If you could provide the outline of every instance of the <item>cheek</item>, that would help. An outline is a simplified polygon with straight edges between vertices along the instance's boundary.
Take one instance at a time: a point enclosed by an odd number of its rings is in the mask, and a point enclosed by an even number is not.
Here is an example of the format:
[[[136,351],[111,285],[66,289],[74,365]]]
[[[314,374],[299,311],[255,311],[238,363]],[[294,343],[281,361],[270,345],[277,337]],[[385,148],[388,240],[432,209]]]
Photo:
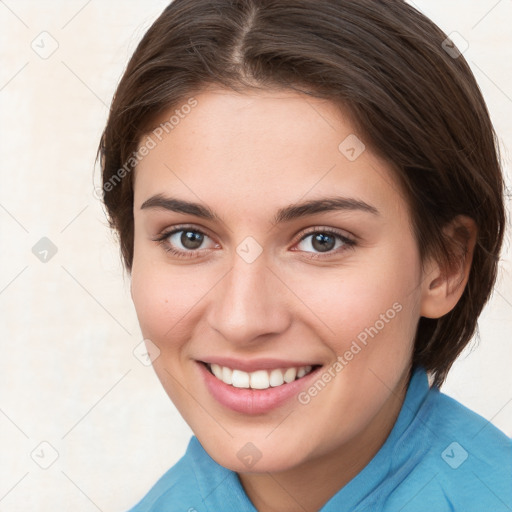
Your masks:
[[[386,374],[391,378],[401,372],[408,364],[412,352],[414,335],[419,315],[419,279],[413,251],[409,258],[405,257],[383,258],[379,264],[375,264],[367,273],[367,279],[360,285],[354,282],[350,300],[345,311],[346,322],[349,327],[348,336],[345,340],[347,356],[351,358],[350,352],[358,351],[357,345],[362,349],[353,359],[358,359],[353,368],[369,367],[382,372],[383,379]]]
[[[176,272],[171,272],[160,265],[153,264],[146,260],[134,258],[134,262],[132,270],[132,296],[138,319],[143,335],[160,345],[167,340],[179,338],[185,322],[183,320],[199,298],[197,289],[187,285],[186,280]]]
[[[350,350],[359,354],[356,358],[361,362],[370,356],[370,352],[388,350],[388,354],[405,355],[409,350],[419,315],[419,266],[414,245],[401,246],[399,251],[390,247],[373,255],[371,261],[360,262],[352,267],[345,267],[336,272],[317,272],[308,279],[295,280],[297,295],[306,298],[305,303],[314,314],[313,321],[321,329],[336,355],[341,355]],[[363,349],[359,352],[357,346],[353,347],[354,341]]]
[[[186,286],[182,279],[160,265],[150,263],[150,259],[134,258],[134,263],[132,269],[132,296],[142,334],[145,339],[150,340],[159,350],[158,356],[152,362],[153,368],[164,389],[172,401],[182,412],[187,410],[186,397],[182,396],[181,388],[176,382],[183,381],[182,366],[186,358],[186,340],[190,339],[191,334],[189,317],[192,304],[198,300],[193,294],[190,286]]]
[[[207,265],[197,269],[192,265],[171,265],[165,259],[166,255],[158,256],[140,251],[135,251],[131,276],[132,297],[141,330],[144,338],[149,339],[158,346],[161,352],[170,354],[177,351],[186,349],[186,343],[195,337],[202,324],[200,320],[204,315],[211,292],[219,280],[219,276],[226,272],[221,270],[213,270]]]

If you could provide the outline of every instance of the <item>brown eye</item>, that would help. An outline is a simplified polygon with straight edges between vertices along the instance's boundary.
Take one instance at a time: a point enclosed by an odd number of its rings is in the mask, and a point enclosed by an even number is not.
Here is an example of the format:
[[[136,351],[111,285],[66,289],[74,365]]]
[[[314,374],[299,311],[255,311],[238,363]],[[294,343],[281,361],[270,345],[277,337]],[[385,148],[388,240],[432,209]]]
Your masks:
[[[204,238],[204,234],[194,231],[188,230],[184,230],[179,238],[180,242],[186,249],[193,250],[200,248]]]
[[[318,233],[313,236],[311,244],[312,244],[312,247],[320,252],[326,252],[332,250],[334,247],[336,242],[335,237],[329,234]]]
[[[189,258],[201,256],[203,252],[216,247],[216,245],[211,238],[200,230],[189,226],[183,226],[164,233],[153,240],[162,245],[166,252],[174,256],[179,257]],[[208,239],[210,242],[210,246],[203,247]]]
[[[297,245],[300,251],[310,253],[312,258],[326,256],[335,255],[355,246],[356,245],[356,241],[349,238],[337,231],[330,229],[322,228],[324,229],[317,228],[311,231],[301,238]]]

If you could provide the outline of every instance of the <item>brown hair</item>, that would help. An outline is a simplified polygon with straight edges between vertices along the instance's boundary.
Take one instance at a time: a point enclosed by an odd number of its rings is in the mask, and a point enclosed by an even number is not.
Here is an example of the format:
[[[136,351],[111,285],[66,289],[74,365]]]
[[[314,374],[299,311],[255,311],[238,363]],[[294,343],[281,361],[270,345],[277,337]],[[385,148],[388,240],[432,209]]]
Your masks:
[[[104,200],[110,224],[118,235],[126,270],[131,271],[134,238],[133,203],[133,172],[138,144],[156,118],[170,108],[183,104],[202,88],[214,84],[240,91],[253,87],[293,89],[334,102],[348,113],[365,144],[395,167],[398,181],[404,188],[412,214],[411,221],[422,259],[431,254],[446,266],[454,263],[454,253],[441,228],[461,213],[475,219],[478,233],[469,279],[462,296],[452,311],[438,319],[419,318],[412,365],[421,365],[434,376],[434,383],[440,386],[452,364],[477,329],[477,319],[489,297],[495,281],[505,222],[504,189],[497,139],[482,95],[466,60],[446,41],[447,36],[430,20],[402,0],[176,0],[169,5],[144,36],[133,55],[118,86],[100,145]]]

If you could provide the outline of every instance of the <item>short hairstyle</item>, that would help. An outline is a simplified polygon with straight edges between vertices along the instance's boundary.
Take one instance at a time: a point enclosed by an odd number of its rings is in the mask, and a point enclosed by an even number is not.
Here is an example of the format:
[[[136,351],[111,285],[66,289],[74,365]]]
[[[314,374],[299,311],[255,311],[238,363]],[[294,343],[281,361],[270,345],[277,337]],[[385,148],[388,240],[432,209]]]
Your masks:
[[[217,85],[239,92],[252,89],[290,89],[334,102],[348,115],[364,144],[391,165],[411,211],[411,224],[422,261],[431,255],[447,269],[458,257],[442,229],[460,213],[475,220],[478,232],[469,279],[459,302],[449,313],[438,319],[420,317],[414,342],[412,366],[421,365],[433,376],[433,382],[440,387],[457,357],[478,330],[477,319],[490,296],[496,279],[505,222],[504,187],[498,143],[483,96],[465,59],[438,26],[403,0],[175,0],[167,7],[143,37],[130,60],[115,93],[99,147],[103,184],[103,199],[111,227],[117,233],[126,270],[131,271],[134,245],[133,176],[138,146],[156,118],[169,109],[183,105],[207,86]]]

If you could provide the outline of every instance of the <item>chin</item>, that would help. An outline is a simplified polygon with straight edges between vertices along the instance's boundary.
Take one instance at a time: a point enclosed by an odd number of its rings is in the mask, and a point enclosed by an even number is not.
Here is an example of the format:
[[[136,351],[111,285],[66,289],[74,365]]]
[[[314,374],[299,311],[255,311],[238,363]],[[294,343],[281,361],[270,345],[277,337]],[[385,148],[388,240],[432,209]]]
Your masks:
[[[269,440],[265,443],[256,441],[254,443],[245,439],[242,440],[234,438],[226,443],[220,443],[213,440],[207,441],[203,441],[201,437],[197,436],[202,445],[212,459],[222,466],[238,473],[256,473],[277,472],[289,470],[303,463],[305,454],[298,446],[291,446],[284,449],[280,449]]]

